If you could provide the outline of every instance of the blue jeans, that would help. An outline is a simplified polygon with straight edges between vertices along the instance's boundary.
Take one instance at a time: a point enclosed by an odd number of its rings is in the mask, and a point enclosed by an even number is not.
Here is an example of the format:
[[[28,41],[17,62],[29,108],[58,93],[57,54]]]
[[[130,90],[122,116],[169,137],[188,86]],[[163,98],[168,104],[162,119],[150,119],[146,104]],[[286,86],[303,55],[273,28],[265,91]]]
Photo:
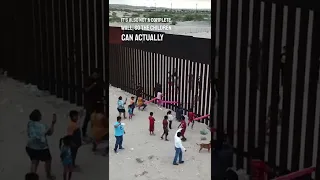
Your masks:
[[[116,152],[119,146],[119,150],[120,149],[124,148],[122,147],[123,137],[123,136],[115,136],[116,140],[114,151],[115,150]]]
[[[175,156],[173,162],[173,164],[177,163],[178,158],[179,158],[179,162],[182,162],[182,149],[180,148],[175,148]]]

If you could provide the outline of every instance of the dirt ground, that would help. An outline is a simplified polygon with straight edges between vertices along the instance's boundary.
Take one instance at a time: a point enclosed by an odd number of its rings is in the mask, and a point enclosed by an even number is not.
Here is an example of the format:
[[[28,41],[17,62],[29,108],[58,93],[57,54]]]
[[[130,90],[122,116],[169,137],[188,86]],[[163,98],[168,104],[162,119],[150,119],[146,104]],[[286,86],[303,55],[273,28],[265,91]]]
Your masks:
[[[193,180],[207,180],[211,178],[211,154],[204,150],[199,153],[199,146],[195,143],[209,143],[210,139],[210,134],[204,136],[200,134],[201,130],[206,129],[206,125],[196,122],[193,131],[188,127],[186,134],[187,141],[183,143],[184,147],[188,150],[183,155],[185,164],[176,166],[172,165],[175,151],[174,150],[174,135],[178,127],[179,123],[175,121],[173,123],[173,129],[169,132],[168,141],[161,140],[160,137],[162,133],[162,120],[167,111],[158,109],[154,104],[150,104],[145,111],[141,111],[135,110],[135,115],[132,121],[124,120],[126,133],[124,137],[124,146],[125,150],[119,151],[116,155],[112,150],[114,146],[115,140],[112,135],[114,134],[114,129],[110,128],[110,158],[110,179],[115,180],[131,179],[144,180],[176,180],[180,179]],[[131,95],[119,89],[110,86],[109,91],[109,97],[110,127],[112,127],[118,115],[116,108],[117,100],[119,96],[130,99]],[[156,136],[150,136],[148,130],[149,123],[148,118],[150,112],[154,112],[154,116],[156,120],[155,129]],[[201,137],[205,137],[208,139],[201,142]]]
[[[81,147],[78,154],[77,163],[80,167],[80,171],[74,173],[73,179],[80,180],[87,180],[92,179],[96,180],[105,179],[120,180],[126,179],[131,180],[166,180],[164,179],[173,180],[180,179],[193,180],[197,179],[202,180],[210,179],[210,173],[211,155],[206,151],[198,152],[199,147],[195,144],[201,142],[200,130],[205,129],[205,125],[196,122],[194,130],[188,129],[186,135],[188,139],[184,144],[187,150],[184,154],[185,164],[177,166],[172,165],[174,154],[174,146],[173,137],[178,125],[177,121],[173,123],[174,130],[169,132],[169,142],[160,140],[161,126],[161,121],[166,112],[165,110],[162,111],[152,105],[147,108],[145,112],[137,112],[132,121],[125,120],[126,135],[124,137],[124,150],[116,154],[111,150],[108,164],[108,158],[93,154],[90,145],[85,145]],[[50,148],[53,159],[53,173],[57,176],[57,180],[62,179],[62,167],[59,156],[59,139],[66,134],[66,127],[68,120],[67,114],[72,109],[80,110],[82,108],[76,106],[43,92],[37,91],[34,87],[26,85],[8,78],[5,80],[1,78],[0,87],[0,144],[1,148],[0,159],[0,179],[23,179],[24,175],[29,171],[30,161],[25,151],[26,139],[26,126],[30,112],[35,109],[39,109],[42,113],[44,123],[50,124],[53,112],[57,114],[58,120],[53,136],[48,138]],[[117,97],[121,95],[125,97],[129,97],[129,95],[118,89],[110,87],[110,126],[114,123],[117,115],[116,106]],[[150,111],[154,112],[156,120],[156,136],[150,136],[148,133],[148,115]],[[41,179],[45,179],[45,175],[42,163],[37,171]],[[110,128],[110,147],[114,147],[113,128]],[[207,138],[204,142],[209,142],[209,134]]]

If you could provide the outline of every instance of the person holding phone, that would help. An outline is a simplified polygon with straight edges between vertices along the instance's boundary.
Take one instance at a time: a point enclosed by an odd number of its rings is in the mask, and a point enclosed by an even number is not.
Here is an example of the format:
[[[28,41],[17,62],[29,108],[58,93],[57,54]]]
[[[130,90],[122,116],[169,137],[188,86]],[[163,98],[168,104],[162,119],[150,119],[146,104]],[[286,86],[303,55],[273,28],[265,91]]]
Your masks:
[[[29,121],[27,125],[27,131],[28,139],[26,147],[26,151],[31,161],[31,168],[30,172],[32,173],[36,173],[40,161],[44,161],[45,163],[45,168],[46,174],[48,179],[52,180],[56,177],[52,175],[51,170],[51,163],[52,159],[48,144],[47,137],[52,135],[54,131],[54,127],[56,123],[56,114],[53,114],[53,118],[50,126],[48,126],[40,122],[42,120],[42,116],[41,113],[38,109],[34,109],[29,116]]]
[[[84,107],[86,111],[86,113],[82,128],[82,135],[85,139],[87,136],[87,130],[88,124],[90,120],[91,114],[96,110],[94,109],[97,102],[102,101],[103,95],[103,89],[102,85],[100,81],[100,75],[98,69],[95,69],[87,81],[85,87],[85,98]]]
[[[119,115],[120,117],[122,113],[123,114],[123,118],[126,119],[125,107],[126,101],[123,101],[123,100],[122,96],[119,96],[117,103],[117,109],[119,113]]]

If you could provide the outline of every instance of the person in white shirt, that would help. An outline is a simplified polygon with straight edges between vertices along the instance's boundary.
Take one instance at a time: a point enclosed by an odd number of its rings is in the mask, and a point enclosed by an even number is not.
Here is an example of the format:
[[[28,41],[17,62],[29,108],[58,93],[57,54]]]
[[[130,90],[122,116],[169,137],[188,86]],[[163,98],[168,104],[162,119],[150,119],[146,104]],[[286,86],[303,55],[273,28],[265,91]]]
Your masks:
[[[163,98],[162,92],[157,92],[157,98],[156,96],[157,100],[158,108],[161,109],[162,103],[162,96]]]
[[[167,114],[169,122],[169,128],[172,129],[172,122],[174,118],[171,111],[168,111]]]
[[[175,156],[173,161],[173,165],[178,165],[177,161],[179,157],[179,163],[181,164],[185,162],[182,159],[183,151],[187,152],[186,151],[186,150],[182,144],[181,136],[182,138],[181,132],[182,128],[178,129],[175,135]]]

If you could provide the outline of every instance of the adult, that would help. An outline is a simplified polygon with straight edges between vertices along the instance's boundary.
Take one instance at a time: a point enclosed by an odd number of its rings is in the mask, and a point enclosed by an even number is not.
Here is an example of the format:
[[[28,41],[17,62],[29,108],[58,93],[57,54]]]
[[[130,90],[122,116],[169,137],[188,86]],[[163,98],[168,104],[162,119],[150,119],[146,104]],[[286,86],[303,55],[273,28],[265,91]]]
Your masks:
[[[181,132],[182,128],[178,129],[175,135],[175,156],[173,161],[173,165],[178,165],[177,161],[179,157],[179,163],[181,164],[185,162],[182,159],[183,155],[183,151],[187,152],[186,151],[186,150],[182,144],[182,140],[181,139],[182,136]]]
[[[126,102],[124,101],[123,100],[122,96],[119,96],[117,103],[117,109],[119,113],[120,118],[122,113],[125,120],[126,119],[125,106]]]
[[[56,116],[57,115],[53,114],[53,119],[50,127],[40,122],[42,118],[42,116],[39,110],[35,109],[36,110],[33,110],[29,116],[30,121],[28,122],[27,127],[27,131],[28,139],[26,147],[26,151],[31,161],[31,168],[30,172],[32,173],[36,173],[40,161],[44,161],[45,163],[45,169],[47,178],[51,180],[55,179],[55,176],[52,175],[51,170],[51,165],[52,159],[47,140],[47,136],[51,136],[53,134],[54,130],[54,126],[56,122]]]
[[[121,118],[119,115],[117,118],[117,122],[114,123],[115,135],[116,141],[114,151],[116,153],[119,147],[119,149],[124,149],[122,145],[123,141],[123,136],[125,133],[124,128],[121,122]]]
[[[136,91],[136,98],[135,103],[137,103],[138,98],[141,97],[142,97],[143,92],[143,88],[140,83],[139,83],[136,88],[135,93]]]
[[[103,88],[102,84],[100,80],[100,75],[98,69],[95,69],[92,73],[90,77],[88,79],[85,86],[85,97],[84,108],[86,109],[86,113],[82,128],[82,135],[83,137],[87,137],[87,129],[91,114],[94,112],[94,108],[96,103],[100,101],[102,101],[103,95]]]
[[[97,103],[96,106],[94,113],[92,113],[91,118],[92,127],[93,141],[93,146],[92,150],[95,152],[97,148],[97,145],[102,141],[107,141],[109,140],[109,136],[108,123],[107,119],[103,111],[103,106],[101,103]],[[108,154],[109,150],[109,146],[107,146],[103,154],[103,156],[106,156]]]

